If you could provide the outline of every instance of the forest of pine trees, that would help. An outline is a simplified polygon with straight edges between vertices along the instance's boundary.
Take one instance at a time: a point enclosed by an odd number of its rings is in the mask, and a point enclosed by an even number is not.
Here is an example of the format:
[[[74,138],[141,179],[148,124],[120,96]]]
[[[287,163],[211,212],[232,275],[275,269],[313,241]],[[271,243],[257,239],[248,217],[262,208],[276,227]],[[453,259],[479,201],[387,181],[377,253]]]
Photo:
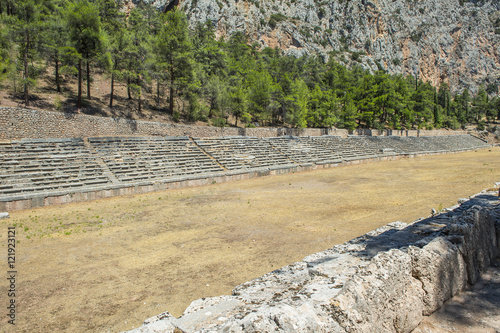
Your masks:
[[[41,75],[50,75],[55,91],[60,92],[64,78],[70,76],[77,77],[76,106],[80,109],[82,101],[91,99],[92,75],[98,70],[106,75],[110,91],[108,105],[113,108],[114,88],[117,83],[126,85],[128,98],[135,100],[139,111],[144,102],[144,90],[148,91],[160,108],[175,120],[204,121],[217,126],[227,126],[232,118],[231,125],[244,126],[336,127],[350,129],[361,128],[390,129],[433,128],[459,128],[468,123],[476,123],[484,127],[484,122],[499,119],[500,102],[495,85],[481,86],[475,96],[467,90],[452,96],[450,87],[445,83],[436,88],[411,76],[391,75],[381,70],[371,74],[358,66],[347,68],[330,57],[327,62],[316,56],[293,57],[283,55],[280,50],[267,48],[260,51],[257,45],[249,45],[245,34],[239,33],[217,40],[211,22],[199,23],[193,30],[189,30],[186,16],[178,10],[161,13],[149,6],[139,6],[124,14],[116,0],[0,0],[0,88],[22,91],[25,105],[29,107],[31,92]]]

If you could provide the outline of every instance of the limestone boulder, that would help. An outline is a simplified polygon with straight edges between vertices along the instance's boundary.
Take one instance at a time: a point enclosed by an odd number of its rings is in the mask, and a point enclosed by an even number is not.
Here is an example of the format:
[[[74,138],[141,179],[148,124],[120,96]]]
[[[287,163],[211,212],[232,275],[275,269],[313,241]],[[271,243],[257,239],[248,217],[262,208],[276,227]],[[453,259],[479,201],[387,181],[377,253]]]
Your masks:
[[[237,297],[248,303],[257,304],[265,302],[271,299],[280,299],[284,298],[289,294],[295,295],[311,278],[305,262],[297,262],[273,271],[251,281],[242,284],[234,288],[232,292],[232,295]]]
[[[428,315],[439,309],[444,302],[461,292],[467,286],[467,274],[465,262],[460,252],[459,247],[439,236],[422,248],[412,247],[408,251],[412,259],[412,275],[422,283],[422,288],[424,292],[423,301],[423,314]]]
[[[256,312],[252,312],[240,319],[232,320],[216,330],[224,332],[295,332],[300,333],[311,332],[345,332],[345,330],[335,322],[327,317],[321,316],[311,302],[306,302],[299,306],[291,306],[287,304],[279,304],[261,307]]]
[[[361,270],[358,275],[348,282],[338,296],[331,300],[330,304],[326,305],[327,309],[338,323],[348,332],[411,332],[421,321],[424,305],[422,300],[424,295],[420,282],[412,276],[412,261],[410,255],[398,249],[395,249],[381,253],[374,257],[370,264]]]
[[[492,213],[490,209],[483,209],[479,206],[474,206],[463,214],[461,217],[455,219],[453,224],[450,225],[449,229],[450,234],[461,235],[463,238],[463,245],[462,249],[467,271],[468,283],[474,284],[480,275],[490,264],[493,258],[497,256],[498,252],[496,232],[495,227],[496,219],[496,215]]]

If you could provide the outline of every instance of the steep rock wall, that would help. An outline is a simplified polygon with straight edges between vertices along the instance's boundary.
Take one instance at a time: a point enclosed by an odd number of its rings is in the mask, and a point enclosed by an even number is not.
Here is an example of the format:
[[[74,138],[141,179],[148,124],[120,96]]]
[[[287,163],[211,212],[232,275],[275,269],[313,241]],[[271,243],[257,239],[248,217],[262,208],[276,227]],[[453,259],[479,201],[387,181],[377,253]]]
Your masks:
[[[449,82],[456,91],[465,88],[475,91],[480,84],[500,83],[500,31],[498,19],[500,15],[500,4],[498,0],[476,1],[454,0],[427,0],[423,1],[403,0],[335,0],[331,1],[311,0],[270,1],[250,0],[183,0],[179,7],[186,12],[192,27],[198,22],[210,20],[216,29],[218,36],[227,36],[237,31],[243,31],[250,37],[250,41],[259,43],[263,47],[278,47],[287,53],[299,56],[305,54],[319,54],[328,59],[330,51],[336,51],[335,57],[343,64],[350,65],[358,63],[363,67],[372,71],[383,69],[391,73],[412,74],[437,86],[443,81]],[[161,9],[170,3],[165,0],[142,0]]]

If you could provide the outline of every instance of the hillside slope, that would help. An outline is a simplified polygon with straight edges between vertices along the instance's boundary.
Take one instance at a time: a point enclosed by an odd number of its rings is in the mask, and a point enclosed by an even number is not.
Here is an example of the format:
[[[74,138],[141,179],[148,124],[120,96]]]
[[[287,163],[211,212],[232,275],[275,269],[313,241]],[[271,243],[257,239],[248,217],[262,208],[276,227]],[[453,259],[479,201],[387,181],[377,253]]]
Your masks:
[[[456,89],[470,88],[474,93],[479,85],[493,83],[500,85],[500,4],[498,0],[467,2],[463,0],[335,0],[331,1],[311,0],[268,1],[250,0],[183,0],[179,7],[186,12],[192,26],[199,22],[212,21],[217,30],[218,36],[227,36],[237,31],[245,31],[253,42],[260,43],[264,47],[278,47],[288,54],[319,54],[327,58],[333,50],[333,55],[342,63],[348,65],[358,62],[365,68],[374,71],[381,68],[391,73],[415,74],[437,86],[443,81],[448,82]],[[161,9],[168,5],[168,0],[143,0]]]

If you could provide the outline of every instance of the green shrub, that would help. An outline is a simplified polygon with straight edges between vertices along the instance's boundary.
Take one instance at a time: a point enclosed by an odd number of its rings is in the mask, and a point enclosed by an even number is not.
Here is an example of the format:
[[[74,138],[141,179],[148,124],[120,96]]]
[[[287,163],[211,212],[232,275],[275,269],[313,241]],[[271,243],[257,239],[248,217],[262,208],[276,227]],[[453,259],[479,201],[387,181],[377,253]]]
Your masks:
[[[417,32],[413,33],[410,37],[410,38],[413,42],[418,43],[421,39],[423,35],[422,31],[418,32],[417,34]]]
[[[268,23],[269,25],[273,30],[276,27],[277,23],[277,21],[272,18],[271,17]]]
[[[352,52],[351,54],[351,58],[353,61],[360,62],[360,57],[361,53],[359,52]]]
[[[288,17],[280,13],[276,14],[273,14],[270,16],[272,20],[273,19],[278,22],[282,21],[286,21],[288,18]]]
[[[173,117],[172,118],[174,122],[179,122],[180,118],[180,113],[176,111],[173,113]]]
[[[478,122],[477,126],[477,130],[482,131],[486,130],[485,129],[485,124],[484,120],[482,120]]]
[[[270,17],[269,22],[269,26],[273,29],[275,28],[278,22],[284,21],[288,19],[285,15],[281,14],[272,14]]]
[[[301,28],[299,32],[305,37],[307,38],[311,38],[312,36],[312,35],[309,30],[305,28]]]
[[[55,106],[56,110],[61,111],[62,109],[62,102],[59,96],[58,95],[55,99],[54,104],[54,108]]]
[[[365,43],[364,46],[365,50],[368,52],[370,50],[371,46],[371,40],[368,39]]]
[[[319,19],[322,19],[326,14],[326,12],[324,8],[320,8],[318,11],[318,15]]]
[[[225,127],[226,125],[226,120],[223,118],[218,117],[213,119],[212,120],[212,126],[221,127]]]

